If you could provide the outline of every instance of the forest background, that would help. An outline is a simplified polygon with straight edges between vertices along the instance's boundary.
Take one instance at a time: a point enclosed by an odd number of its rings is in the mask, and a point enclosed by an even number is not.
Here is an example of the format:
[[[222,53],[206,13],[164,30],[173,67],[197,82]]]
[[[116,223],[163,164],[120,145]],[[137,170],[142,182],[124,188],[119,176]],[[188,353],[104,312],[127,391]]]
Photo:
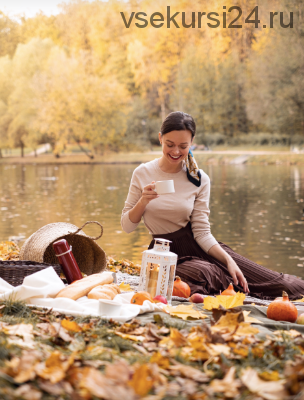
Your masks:
[[[197,124],[196,143],[210,145],[224,143],[233,144],[304,144],[304,16],[302,0],[220,1],[149,0],[109,1],[97,1],[73,1],[62,5],[60,14],[48,16],[41,13],[31,18],[9,16],[0,11],[0,157],[4,149],[20,147],[22,152],[25,147],[37,148],[41,143],[50,143],[54,154],[59,155],[69,143],[85,143],[95,155],[110,151],[143,149],[157,143],[158,132],[162,121],[170,111],[182,110],[193,115]],[[145,12],[149,17],[154,11],[166,15],[168,5],[173,12],[185,12],[187,25],[191,23],[192,13],[202,11],[223,13],[223,3],[228,8],[236,5],[242,8],[242,29],[214,28],[208,27],[206,19],[201,28],[176,28],[172,23],[170,29],[164,27],[157,29],[149,25],[143,29],[136,28],[135,21],[127,29],[120,14],[124,12],[128,19],[132,12]],[[278,16],[273,28],[263,28],[263,23],[269,22],[269,11],[282,11],[285,25],[290,21],[290,12],[293,12],[293,28],[281,28]],[[245,19],[258,4],[260,23],[257,29],[254,23],[244,23]],[[227,24],[238,15],[232,13],[227,18]]]

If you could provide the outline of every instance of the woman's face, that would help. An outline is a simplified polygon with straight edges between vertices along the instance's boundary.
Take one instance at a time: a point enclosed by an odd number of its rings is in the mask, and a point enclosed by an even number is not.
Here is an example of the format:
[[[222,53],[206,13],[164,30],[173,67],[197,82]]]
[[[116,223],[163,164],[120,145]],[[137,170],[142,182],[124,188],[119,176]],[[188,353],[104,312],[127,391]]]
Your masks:
[[[162,137],[160,132],[159,135],[159,139],[162,146],[163,154],[166,159],[172,164],[178,164],[188,156],[189,150],[192,143],[192,136],[191,132],[187,130],[182,131],[172,131],[165,134]]]

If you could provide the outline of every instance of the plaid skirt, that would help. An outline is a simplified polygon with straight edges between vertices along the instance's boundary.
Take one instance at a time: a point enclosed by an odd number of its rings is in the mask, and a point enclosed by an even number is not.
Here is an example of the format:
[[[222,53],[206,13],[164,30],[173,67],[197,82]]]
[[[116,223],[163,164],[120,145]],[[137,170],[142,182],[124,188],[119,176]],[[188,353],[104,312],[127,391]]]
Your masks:
[[[232,283],[236,291],[243,291],[242,287],[234,284],[226,265],[209,255],[198,245],[193,236],[190,221],[187,226],[175,232],[167,234],[159,234],[153,235],[153,239],[149,245],[149,249],[153,248],[154,244],[154,238],[163,238],[172,241],[170,245],[170,250],[178,255],[176,274],[191,287],[191,294],[195,293],[208,294],[217,294],[227,288],[230,282]],[[250,260],[235,252],[228,246],[222,242],[218,242],[221,247],[231,256],[238,266],[247,280],[251,296],[266,300],[271,300],[282,295],[282,291],[286,291],[292,300],[298,299],[304,297],[304,281],[292,275],[280,273],[268,269]]]

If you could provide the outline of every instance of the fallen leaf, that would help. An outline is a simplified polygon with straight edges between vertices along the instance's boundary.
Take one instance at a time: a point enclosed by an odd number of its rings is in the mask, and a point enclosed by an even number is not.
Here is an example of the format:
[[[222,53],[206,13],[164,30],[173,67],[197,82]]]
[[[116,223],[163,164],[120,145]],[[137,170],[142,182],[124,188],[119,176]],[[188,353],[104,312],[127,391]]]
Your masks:
[[[236,347],[232,349],[234,354],[243,357],[241,358],[246,358],[248,356],[249,352],[249,351],[248,347]]]
[[[236,379],[235,378],[235,367],[231,367],[228,371],[225,376],[222,380],[216,379],[212,380],[208,389],[209,394],[216,393],[223,393],[225,394],[225,398],[234,398],[238,397],[239,393],[239,388],[242,386],[240,380]]]
[[[304,296],[303,298],[295,300],[292,300],[292,302],[304,302]]]
[[[13,336],[21,336],[23,340],[16,338],[8,338],[8,343],[17,345],[21,347],[35,348],[35,343],[33,340],[33,325],[29,324],[17,324],[15,325],[4,326],[3,331],[7,334]]]
[[[172,340],[176,347],[181,347],[186,345],[187,343],[187,338],[178,330],[174,328],[171,328],[170,335],[170,339]]]
[[[80,326],[74,321],[70,321],[65,319],[61,321],[61,326],[67,330],[73,332],[81,332],[82,330]]]
[[[74,355],[72,355],[68,358],[58,351],[54,351],[47,359],[47,360],[36,365],[35,372],[42,378],[48,380],[52,383],[56,383],[64,379],[67,371],[74,361]]]
[[[276,381],[280,380],[280,376],[278,371],[264,371],[258,374],[258,376],[262,379],[266,381]]]
[[[250,317],[249,315],[251,311],[247,311],[245,310],[243,311],[244,317],[244,322],[251,323],[264,324],[263,322],[253,317]]]
[[[220,305],[227,309],[240,306],[243,305],[244,300],[246,296],[242,293],[238,292],[237,294],[233,296],[229,296],[221,295],[214,297],[209,296],[204,299],[204,308],[207,310],[212,310],[213,308],[217,309],[221,306]]]
[[[135,394],[133,389],[126,385],[120,384],[116,380],[114,381],[111,379],[107,378],[99,371],[94,368],[86,367],[81,370],[76,371],[75,379],[79,380],[78,384],[81,390],[85,389],[89,393],[97,397],[106,400],[120,400],[124,399],[131,400],[137,400],[138,397]]]
[[[148,394],[148,393],[152,388],[154,384],[154,380],[152,376],[151,375],[150,366],[146,364],[145,364],[138,366],[135,370],[131,381],[129,382],[129,386],[131,386],[134,390],[136,394],[140,396],[144,396]]]
[[[178,374],[186,378],[188,378],[196,381],[200,383],[204,383],[209,382],[210,378],[203,372],[196,368],[182,364],[178,363],[175,364],[177,365],[170,366],[169,369],[173,376],[175,376]]]
[[[20,383],[24,383],[35,378],[36,374],[35,369],[36,364],[40,361],[42,357],[42,353],[36,351],[23,351],[21,357],[15,357],[5,363],[6,367],[6,373],[10,376],[14,377],[15,382]]]
[[[163,356],[160,352],[155,352],[150,359],[150,363],[156,363],[160,368],[165,369],[165,370],[169,368],[170,364],[170,362],[168,358]]]
[[[244,316],[242,312],[238,313],[228,313],[224,315],[219,319],[215,325],[210,328],[214,332],[223,330],[232,334],[240,336],[245,335],[249,335],[259,333],[258,329],[253,327],[248,323],[243,322]]]
[[[130,286],[130,284],[125,284],[123,281],[119,286],[120,290],[125,291],[133,291],[133,290]]]
[[[74,340],[73,337],[68,334],[67,330],[63,327],[62,326],[59,322],[52,322],[51,325],[54,329],[54,336],[58,336],[63,340],[68,342],[72,342]]]
[[[225,313],[227,314],[221,316],[220,318],[212,328],[211,326],[211,329],[216,327],[220,328],[221,327],[228,327],[233,329],[237,326],[242,322],[244,321],[244,316],[242,312],[238,313]]]
[[[145,337],[143,336],[137,335],[125,334],[118,331],[115,331],[115,334],[125,339],[128,339],[134,341],[139,341],[141,342],[145,340]]]
[[[224,344],[207,344],[209,345],[205,345],[206,350],[208,351],[211,356],[216,356],[222,354],[226,355],[224,356],[229,356],[231,351],[230,347],[228,345]]]
[[[25,384],[16,389],[14,393],[14,397],[19,398],[21,398],[25,400],[40,400],[42,396],[42,392],[39,391],[30,385],[29,384]]]
[[[18,245],[11,241],[6,241],[4,242],[0,242],[0,259],[1,261],[14,260],[19,260],[19,256],[20,250],[18,246]]]
[[[49,394],[57,396],[62,396],[67,394],[70,395],[73,393],[73,389],[70,383],[66,381],[63,381],[56,384],[51,383],[48,381],[39,380],[39,385],[40,389],[41,389]],[[55,397],[58,398],[60,397]]]
[[[267,400],[282,400],[288,397],[288,394],[284,387],[286,380],[272,381],[268,382],[259,378],[257,371],[249,367],[245,370],[242,371],[241,378],[242,383],[253,393],[255,393],[260,396]]]
[[[131,371],[130,366],[124,359],[120,359],[120,360],[115,362],[112,364],[108,364],[105,369],[105,377],[109,379],[115,380],[119,382],[119,384],[123,383],[127,383],[130,380],[131,376]]]
[[[168,313],[172,316],[173,316],[186,320],[189,318],[192,319],[203,319],[208,318],[208,316],[194,309],[194,305],[190,305],[179,305],[175,307],[173,306],[166,306],[164,307],[164,311]]]

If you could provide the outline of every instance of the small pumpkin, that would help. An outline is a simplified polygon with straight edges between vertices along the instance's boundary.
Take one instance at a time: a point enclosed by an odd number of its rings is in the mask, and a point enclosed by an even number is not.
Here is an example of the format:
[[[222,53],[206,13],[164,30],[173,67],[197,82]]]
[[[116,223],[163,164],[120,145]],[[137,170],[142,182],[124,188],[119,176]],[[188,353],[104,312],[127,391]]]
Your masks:
[[[188,284],[182,281],[180,277],[178,276],[176,276],[174,283],[172,296],[176,296],[186,298],[190,297],[191,293],[191,290]]]
[[[227,289],[222,292],[221,295],[225,295],[230,296],[236,295],[236,293],[233,288],[233,285],[230,283]]]
[[[134,294],[131,300],[131,304],[143,305],[143,303],[146,299],[147,300],[153,303],[153,300],[151,296],[148,292],[142,291],[141,291]]]
[[[274,300],[268,307],[267,312],[267,317],[274,320],[279,321],[283,321],[290,322],[294,323],[297,319],[298,315],[298,312],[296,307],[291,301],[290,303],[288,295],[284,290],[282,296],[282,300],[278,299]]]

